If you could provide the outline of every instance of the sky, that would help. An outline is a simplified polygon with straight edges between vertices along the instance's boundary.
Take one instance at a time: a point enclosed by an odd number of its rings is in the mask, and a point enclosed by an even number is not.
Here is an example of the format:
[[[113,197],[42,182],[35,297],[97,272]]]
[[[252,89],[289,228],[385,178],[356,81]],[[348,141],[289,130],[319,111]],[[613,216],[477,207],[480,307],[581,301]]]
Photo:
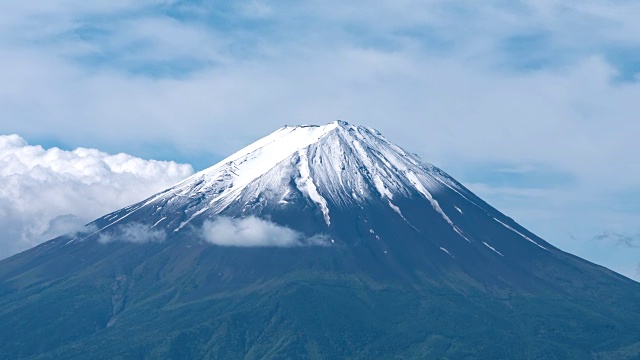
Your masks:
[[[636,120],[640,110],[640,3],[625,0],[568,2],[556,0],[428,1],[283,1],[36,0],[25,2],[4,2],[0,8],[0,230],[7,234],[0,246],[1,258],[39,243],[51,235],[136,201],[222,159],[232,152],[286,124],[322,124],[339,119],[378,129],[389,139],[449,173],[494,206],[556,246],[640,281],[640,121]]]

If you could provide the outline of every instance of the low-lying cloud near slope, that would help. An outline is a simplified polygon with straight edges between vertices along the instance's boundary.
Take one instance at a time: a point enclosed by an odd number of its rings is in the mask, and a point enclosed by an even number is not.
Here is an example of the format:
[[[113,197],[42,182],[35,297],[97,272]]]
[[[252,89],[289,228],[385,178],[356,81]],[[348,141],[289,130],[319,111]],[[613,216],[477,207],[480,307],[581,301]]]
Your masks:
[[[94,149],[79,148],[72,151],[66,151],[55,148],[49,149],[28,145],[24,139],[17,135],[0,136],[0,234],[0,258],[6,257],[62,234],[77,231],[86,223],[104,214],[140,200],[174,184],[193,173],[192,166],[169,162],[140,159],[126,154],[111,155]]]
[[[311,246],[328,246],[332,241],[327,234],[319,234],[308,236],[287,227],[279,225],[270,221],[251,216],[241,219],[219,216],[212,220],[205,221],[202,227],[196,229],[202,240],[211,245],[237,247],[288,247]],[[98,235],[98,241],[104,244],[114,242],[128,242],[138,244],[166,241],[168,235],[163,229],[140,223],[134,222],[110,227],[101,231]]]
[[[322,234],[308,237],[301,233],[286,227],[281,226],[272,222],[251,216],[246,218],[238,219],[226,217],[218,217],[211,221],[207,221],[203,224],[202,231],[203,238],[209,243],[221,246],[252,247],[286,247],[309,246],[327,246],[331,241],[327,235]]]
[[[117,241],[136,243],[163,242],[166,238],[166,234],[163,230],[155,229],[148,225],[139,223],[128,223],[111,230],[101,233],[98,238],[98,241],[102,243],[107,243]]]

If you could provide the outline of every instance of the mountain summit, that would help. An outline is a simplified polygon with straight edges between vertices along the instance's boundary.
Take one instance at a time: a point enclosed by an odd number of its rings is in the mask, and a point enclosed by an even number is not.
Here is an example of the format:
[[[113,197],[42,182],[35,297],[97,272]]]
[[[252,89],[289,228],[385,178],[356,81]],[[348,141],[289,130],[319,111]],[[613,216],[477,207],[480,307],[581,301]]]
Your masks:
[[[83,232],[59,237],[0,263],[0,354],[16,358],[76,357],[121,358],[490,358],[499,359],[634,358],[640,355],[640,285],[624,277],[559,250],[483,201],[447,174],[390,142],[376,130],[339,121],[320,126],[285,126],[214,165],[145,200],[94,220]]]

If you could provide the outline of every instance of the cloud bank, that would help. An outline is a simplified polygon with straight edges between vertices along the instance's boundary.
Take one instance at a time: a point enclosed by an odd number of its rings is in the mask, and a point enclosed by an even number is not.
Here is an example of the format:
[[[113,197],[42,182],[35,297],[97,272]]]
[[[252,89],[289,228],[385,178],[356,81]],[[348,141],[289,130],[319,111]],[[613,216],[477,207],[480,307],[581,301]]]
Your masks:
[[[315,235],[311,237],[307,237],[296,231],[256,217],[252,216],[240,219],[225,217],[218,217],[211,221],[207,221],[203,224],[202,231],[202,235],[206,242],[216,245],[223,246],[248,247],[287,247],[310,246],[328,246],[331,241],[327,235]]]
[[[93,149],[79,148],[69,152],[57,148],[45,149],[40,146],[31,146],[18,135],[0,136],[0,234],[0,258],[6,257],[60,235],[81,230],[84,224],[104,214],[143,199],[174,184],[191,174],[193,170],[190,165],[142,159],[125,154],[112,155]],[[140,239],[134,235],[131,239]]]

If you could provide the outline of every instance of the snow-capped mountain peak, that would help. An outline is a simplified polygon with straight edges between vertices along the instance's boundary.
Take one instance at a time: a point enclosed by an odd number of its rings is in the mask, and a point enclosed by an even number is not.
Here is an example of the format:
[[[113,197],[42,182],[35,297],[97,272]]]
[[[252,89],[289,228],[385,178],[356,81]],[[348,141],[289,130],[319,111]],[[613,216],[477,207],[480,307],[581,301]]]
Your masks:
[[[99,225],[100,230],[111,227],[134,213],[139,213],[134,218],[144,217],[145,221],[170,232],[179,232],[186,227],[220,215],[239,217],[254,215],[270,217],[274,214],[308,209],[324,222],[325,230],[333,227],[336,213],[351,214],[366,208],[384,208],[389,215],[398,219],[414,231],[421,232],[428,217],[428,227],[437,227],[464,242],[480,244],[499,255],[504,256],[492,239],[470,236],[465,229],[469,214],[480,214],[495,224],[546,250],[539,242],[518,228],[514,222],[486,204],[444,172],[387,140],[381,133],[368,127],[352,125],[343,121],[337,121],[324,125],[286,126],[249,145],[213,166],[194,175],[145,201],[104,217],[104,225]],[[421,217],[416,218],[416,206],[420,208]]]
[[[196,192],[219,191],[221,182],[225,184],[224,193],[236,192],[274,168],[280,163],[297,154],[306,153],[313,168],[312,175],[314,182],[323,180],[339,188],[341,182],[349,180],[348,174],[357,171],[368,175],[380,195],[393,198],[392,190],[401,191],[402,185],[413,185],[422,190],[425,185],[421,184],[420,174],[414,174],[434,169],[430,164],[421,164],[417,156],[408,153],[399,147],[391,143],[377,131],[366,127],[351,125],[343,121],[337,121],[324,125],[286,126],[234,153],[217,164],[194,175],[178,184],[174,189],[185,195]],[[399,182],[396,178],[399,173],[407,173],[407,180]],[[347,168],[348,163],[356,161],[359,168]],[[308,152],[313,148],[313,154]]]
[[[286,126],[236,152],[217,164],[186,179],[168,191],[159,195],[150,201],[173,195],[193,198],[206,197],[208,201],[207,209],[221,211],[240,197],[245,189],[251,184],[262,178],[261,187],[252,189],[255,196],[264,191],[279,192],[282,178],[293,177],[298,188],[323,210],[326,223],[330,225],[330,216],[326,205],[328,201],[343,206],[374,196],[384,199],[392,209],[399,213],[398,207],[392,203],[395,194],[407,195],[416,191],[428,199],[447,221],[451,222],[430,194],[430,189],[436,189],[442,186],[456,187],[456,183],[432,166],[421,162],[418,158],[390,142],[376,130],[361,126],[355,126],[343,121],[337,121],[324,125]],[[269,177],[273,182],[265,181]]]

